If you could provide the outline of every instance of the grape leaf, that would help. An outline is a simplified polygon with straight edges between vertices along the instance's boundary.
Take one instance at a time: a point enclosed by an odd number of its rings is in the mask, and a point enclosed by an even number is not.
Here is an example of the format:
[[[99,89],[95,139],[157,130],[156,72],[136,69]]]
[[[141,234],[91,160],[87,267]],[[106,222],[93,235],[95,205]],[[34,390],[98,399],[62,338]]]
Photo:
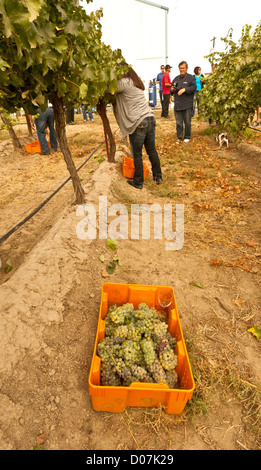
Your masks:
[[[118,243],[117,241],[112,239],[108,239],[107,242],[107,246],[110,250],[115,251],[117,248]]]
[[[194,281],[193,281],[189,283],[191,284],[189,285],[193,285],[200,288],[204,288],[204,285],[201,283]]]
[[[114,271],[116,267],[116,263],[112,262],[110,262],[106,268],[106,270],[108,274],[112,274]]]
[[[256,335],[256,337],[259,341],[261,338],[261,329],[260,329],[256,326],[253,327],[249,329],[248,328],[248,332],[252,333],[255,337]]]

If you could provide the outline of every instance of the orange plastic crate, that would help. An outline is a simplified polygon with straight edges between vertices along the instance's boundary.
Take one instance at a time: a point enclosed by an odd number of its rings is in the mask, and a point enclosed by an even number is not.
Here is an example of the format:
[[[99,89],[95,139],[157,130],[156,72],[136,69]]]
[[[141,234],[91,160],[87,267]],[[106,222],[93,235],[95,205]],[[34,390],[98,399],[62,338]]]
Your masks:
[[[129,178],[133,178],[135,170],[134,163],[133,159],[129,157],[123,157],[122,164],[122,170],[123,176]],[[149,173],[149,170],[147,165],[144,161],[143,163],[143,170],[144,180],[146,179]]]
[[[31,143],[25,145],[25,150],[26,148],[27,153],[41,153],[42,151],[41,145],[40,145],[39,141],[35,141]],[[48,144],[49,148],[51,148],[50,143],[49,141]]]
[[[168,286],[137,285],[110,283],[105,283],[102,287],[101,299],[97,331],[96,335],[94,351],[89,376],[89,390],[93,407],[96,411],[119,412],[123,412],[128,406],[137,407],[151,407],[164,406],[167,414],[179,414],[183,411],[188,400],[191,399],[195,386],[191,368],[181,327],[174,292],[172,288]],[[101,386],[100,381],[101,361],[97,353],[97,346],[99,341],[105,337],[105,318],[109,307],[114,304],[121,305],[128,303],[132,303],[136,309],[140,303],[146,303],[150,308],[154,307],[158,310],[163,310],[158,301],[158,294],[163,291],[173,293],[173,299],[171,305],[165,309],[168,313],[168,318],[169,332],[176,338],[177,342],[175,353],[178,359],[176,369],[178,376],[179,389],[170,389],[166,384],[142,383],[134,382],[129,387],[117,386]]]

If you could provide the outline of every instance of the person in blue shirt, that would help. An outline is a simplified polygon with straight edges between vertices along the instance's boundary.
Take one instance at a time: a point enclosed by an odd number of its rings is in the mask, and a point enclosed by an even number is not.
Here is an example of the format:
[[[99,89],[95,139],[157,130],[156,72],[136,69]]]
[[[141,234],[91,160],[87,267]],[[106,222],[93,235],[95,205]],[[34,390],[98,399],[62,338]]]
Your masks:
[[[165,70],[165,66],[163,65],[161,65],[160,70],[161,68],[161,72],[157,75],[156,81],[159,85],[159,91],[161,106],[163,105],[163,101],[162,86],[162,78],[164,74]],[[162,113],[161,116],[162,118]]]
[[[197,103],[198,114],[200,114],[200,111],[198,93],[204,86],[204,83],[202,82],[202,78],[204,78],[204,76],[201,72],[201,68],[198,66],[194,68],[194,74],[196,82],[196,90],[194,96],[193,109],[192,114],[192,118],[195,114],[196,105]]]

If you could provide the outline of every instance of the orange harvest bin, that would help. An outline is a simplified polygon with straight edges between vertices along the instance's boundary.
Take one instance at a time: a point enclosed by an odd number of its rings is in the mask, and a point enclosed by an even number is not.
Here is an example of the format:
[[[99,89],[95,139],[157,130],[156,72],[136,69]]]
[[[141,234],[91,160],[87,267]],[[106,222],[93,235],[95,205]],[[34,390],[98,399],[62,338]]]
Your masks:
[[[128,407],[156,407],[160,405],[164,407],[167,414],[179,414],[183,411],[188,400],[191,399],[195,386],[191,368],[181,327],[177,309],[176,301],[173,289],[168,286],[138,285],[110,283],[105,283],[102,287],[101,299],[98,323],[93,356],[89,376],[89,390],[93,407],[96,411],[117,412],[123,412]],[[168,330],[177,340],[175,352],[177,356],[177,362],[176,371],[178,375],[178,389],[170,389],[167,384],[159,383],[147,383],[133,382],[129,387],[121,386],[100,386],[101,359],[97,354],[97,346],[99,341],[105,337],[105,318],[110,306],[115,304],[120,305],[127,303],[133,303],[135,310],[140,303],[145,303],[151,308],[153,307],[160,311],[162,308],[159,304],[158,298],[161,293],[167,293],[171,292],[173,296],[171,303],[165,310],[168,314]]]
[[[135,167],[134,166],[134,162],[132,158],[128,157],[123,157],[122,164],[122,172],[124,177],[129,178],[133,178],[134,176]],[[144,180],[146,179],[149,173],[149,170],[147,165],[144,161],[143,163],[143,168]]]
[[[26,148],[27,153],[41,153],[42,151],[41,145],[40,145],[39,141],[35,141],[25,145],[25,150]],[[49,141],[48,144],[49,148],[51,148],[50,143]]]

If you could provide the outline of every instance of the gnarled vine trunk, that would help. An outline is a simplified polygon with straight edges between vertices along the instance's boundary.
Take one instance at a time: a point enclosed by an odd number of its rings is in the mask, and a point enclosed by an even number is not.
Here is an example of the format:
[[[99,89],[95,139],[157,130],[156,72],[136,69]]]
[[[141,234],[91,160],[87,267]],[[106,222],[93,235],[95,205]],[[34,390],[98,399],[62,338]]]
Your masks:
[[[10,124],[7,118],[6,118],[2,115],[1,114],[1,118],[7,129],[12,140],[14,148],[17,149],[22,150],[22,146],[18,138],[15,133],[14,129],[13,128]]]
[[[26,114],[26,120],[27,124],[28,132],[31,137],[33,136],[32,127],[31,128],[30,118],[28,114]]]
[[[107,115],[106,111],[106,107],[103,101],[101,100],[100,100],[97,106],[97,111],[101,118],[103,123],[105,137],[107,150],[108,161],[112,163],[116,162],[115,161],[116,145],[110,125]],[[109,146],[108,144],[107,137],[109,140]]]
[[[55,94],[52,102],[54,110],[55,121],[56,127],[56,131],[58,142],[72,180],[75,195],[76,201],[75,199],[76,204],[81,204],[85,203],[85,197],[83,189],[81,185],[78,173],[74,163],[72,157],[68,144],[66,133],[66,126],[65,117],[62,98],[60,98]]]

